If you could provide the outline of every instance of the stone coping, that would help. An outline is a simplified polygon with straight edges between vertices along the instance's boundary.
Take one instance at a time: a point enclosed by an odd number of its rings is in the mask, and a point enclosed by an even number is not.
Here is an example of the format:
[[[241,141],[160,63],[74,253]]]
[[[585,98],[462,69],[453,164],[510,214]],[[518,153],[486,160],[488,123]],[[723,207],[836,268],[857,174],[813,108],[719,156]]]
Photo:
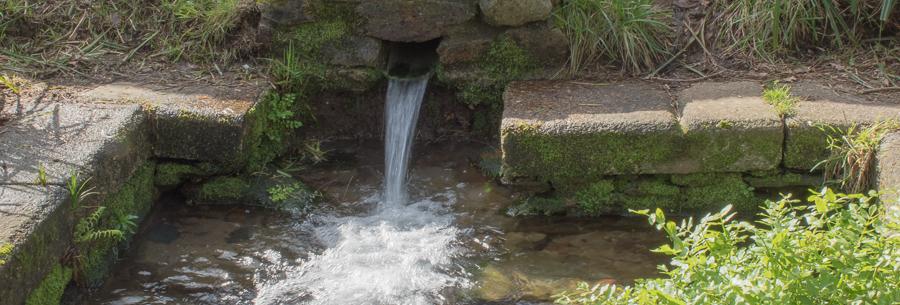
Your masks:
[[[74,174],[82,181],[91,178],[88,184],[96,194],[81,204],[99,204],[110,194],[117,192],[139,167],[150,157],[181,159],[197,161],[236,162],[243,150],[243,140],[248,128],[245,119],[264,87],[236,87],[230,93],[226,91],[207,92],[190,88],[170,89],[126,83],[113,83],[79,91],[74,94],[32,94],[4,104],[1,114],[7,121],[0,128],[0,248],[6,249],[0,255],[0,282],[5,283],[0,290],[0,299],[5,304],[22,304],[30,293],[62,258],[70,245],[74,222],[67,183]],[[49,88],[45,84],[37,88]]]
[[[870,103],[856,97],[838,94],[821,85],[806,82],[795,84],[792,93],[802,99],[793,114],[784,119],[762,98],[763,84],[754,82],[700,82],[678,92],[670,92],[656,83],[635,81],[610,84],[569,81],[521,81],[511,83],[505,92],[501,136],[505,182],[513,183],[537,180],[559,185],[609,175],[654,174],[676,174],[765,171],[781,168],[809,171],[827,154],[825,135],[819,128],[823,123],[844,129],[853,124],[865,124],[879,120],[900,118],[900,105]]]

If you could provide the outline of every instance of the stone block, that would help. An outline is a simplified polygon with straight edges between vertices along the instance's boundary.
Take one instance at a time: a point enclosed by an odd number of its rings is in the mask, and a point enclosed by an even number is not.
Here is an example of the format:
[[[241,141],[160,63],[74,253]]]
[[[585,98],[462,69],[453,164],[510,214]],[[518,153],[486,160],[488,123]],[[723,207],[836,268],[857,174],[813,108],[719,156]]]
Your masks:
[[[56,186],[18,185],[1,185],[0,190],[0,247],[12,247],[7,255],[0,257],[6,263],[0,264],[0,299],[5,304],[23,304],[30,293],[44,278],[65,254],[71,239],[73,221],[69,211],[68,192],[62,187]]]
[[[504,179],[512,184],[519,180],[537,180],[560,184],[578,181],[588,181],[606,175],[670,173],[679,166],[675,160],[682,135],[669,97],[665,92],[650,84],[637,82],[612,85],[561,81],[526,81],[511,83],[504,94],[504,110],[501,131]]]
[[[25,102],[6,110],[12,120],[0,128],[0,185],[44,184],[63,186],[73,173],[79,173],[82,180],[91,178],[91,183],[101,194],[117,189],[125,178],[129,177],[135,168],[147,158],[149,149],[145,116],[138,105],[92,105],[61,103],[29,103]],[[45,178],[41,179],[41,171]]]
[[[532,22],[546,20],[550,17],[551,12],[553,8],[553,4],[551,0],[480,0],[479,5],[484,21],[491,25],[500,26],[520,26]]]
[[[442,37],[451,26],[461,24],[473,18],[477,12],[474,3],[468,0],[419,0],[415,1],[403,0],[371,0],[357,5],[356,12],[365,20],[364,29],[367,35],[383,40],[399,42],[423,42]]]
[[[802,99],[797,105],[795,114],[786,119],[787,126],[784,157],[784,166],[793,169],[810,170],[817,164],[828,157],[829,153],[827,149],[827,134],[819,127],[830,126],[838,129],[845,130],[853,124],[868,124],[887,119],[900,119],[900,105],[895,104],[873,103],[856,96],[838,93],[828,87],[812,82],[802,82],[793,86],[792,93]]]
[[[327,43],[323,46],[322,52],[330,64],[346,67],[358,67],[381,68],[385,57],[383,43],[379,40],[369,37],[354,35],[342,37],[335,42]]]
[[[680,170],[684,173],[703,172],[739,172],[774,169],[781,163],[784,134],[782,121],[772,106],[767,104],[762,98],[762,85],[752,82],[731,82],[723,83],[705,82],[696,84],[680,93],[678,98],[679,122],[685,133],[685,146]]]
[[[157,88],[129,83],[115,83],[98,87],[80,94],[83,101],[102,103],[143,104],[150,114],[150,127],[153,136],[152,140],[153,152],[157,157],[200,161],[219,162],[225,164],[231,164],[239,161],[244,150],[243,141],[249,127],[245,120],[245,116],[257,100],[263,89],[262,85],[251,85],[222,89],[213,87],[169,89]]]
[[[565,64],[568,59],[569,49],[568,39],[561,30],[550,25],[549,23],[544,22],[531,24],[527,26],[511,29],[505,33],[515,41],[518,46],[525,50],[543,66],[549,68],[554,68],[559,69]]]
[[[440,63],[445,66],[452,66],[461,64],[472,63],[483,57],[486,52],[490,49],[491,45],[502,30],[476,22],[468,22],[468,23],[450,28],[447,35],[441,41],[437,49]]]

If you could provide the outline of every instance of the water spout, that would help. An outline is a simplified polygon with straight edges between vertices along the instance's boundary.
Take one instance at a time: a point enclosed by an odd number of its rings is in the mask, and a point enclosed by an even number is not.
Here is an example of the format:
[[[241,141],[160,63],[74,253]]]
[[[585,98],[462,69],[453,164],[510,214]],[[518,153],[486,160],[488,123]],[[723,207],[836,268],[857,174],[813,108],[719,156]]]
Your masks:
[[[386,205],[401,205],[407,203],[407,173],[412,144],[417,120],[422,101],[430,74],[410,79],[391,79],[388,87],[385,110],[385,174],[384,199]]]

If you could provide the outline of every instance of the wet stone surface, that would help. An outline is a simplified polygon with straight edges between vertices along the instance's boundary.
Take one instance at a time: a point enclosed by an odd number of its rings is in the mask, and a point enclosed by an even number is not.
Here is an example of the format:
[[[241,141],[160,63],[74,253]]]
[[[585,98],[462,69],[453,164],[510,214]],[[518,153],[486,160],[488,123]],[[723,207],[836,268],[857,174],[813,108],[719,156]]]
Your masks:
[[[354,303],[358,295],[344,294],[347,287],[362,295],[363,304],[534,304],[551,301],[549,296],[574,286],[577,281],[630,283],[634,278],[656,276],[655,266],[665,259],[649,252],[665,240],[640,218],[514,218],[504,215],[514,196],[511,191],[484,178],[469,162],[481,150],[470,145],[417,148],[412,163],[410,205],[386,213],[378,211],[378,191],[382,182],[380,147],[373,147],[354,160],[327,165],[300,175],[305,182],[324,191],[328,200],[308,216],[238,207],[189,207],[175,201],[167,203],[151,218],[107,285],[81,304],[342,304]]]

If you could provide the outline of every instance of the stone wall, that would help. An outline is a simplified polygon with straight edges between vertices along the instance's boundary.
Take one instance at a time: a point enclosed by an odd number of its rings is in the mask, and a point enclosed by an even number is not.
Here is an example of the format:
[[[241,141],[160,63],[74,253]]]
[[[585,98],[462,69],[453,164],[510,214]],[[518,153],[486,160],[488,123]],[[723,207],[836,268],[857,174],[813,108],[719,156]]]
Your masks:
[[[562,81],[525,81],[511,83],[504,95],[505,106],[501,129],[502,179],[509,184],[546,185],[565,197],[587,192],[599,193],[585,198],[607,198],[620,192],[627,208],[639,209],[660,206],[676,211],[708,211],[720,208],[724,204],[742,205],[759,203],[741,194],[747,188],[800,187],[801,195],[804,187],[821,185],[823,181],[810,176],[822,177],[816,165],[830,155],[826,139],[832,130],[845,130],[855,124],[865,125],[882,120],[900,119],[900,105],[872,103],[853,95],[838,93],[826,86],[812,82],[794,83],[793,93],[802,99],[791,112],[782,118],[763,98],[763,84],[753,82],[700,82],[680,91],[665,90],[659,83],[630,81],[612,84]],[[894,171],[895,135],[886,139],[880,155],[882,189],[897,188]],[[620,201],[611,200],[597,203],[596,212],[623,211]],[[710,180],[718,182],[729,180],[735,183],[702,190],[690,188],[712,184]],[[684,177],[704,176],[704,183],[680,183]],[[710,196],[729,187],[739,191],[729,196]],[[706,202],[688,204],[697,197]],[[633,201],[642,196],[652,198],[644,201]]]
[[[510,39],[543,67],[558,68],[564,64],[569,49],[564,34],[551,23],[551,12],[558,1],[550,0],[414,0],[281,0],[263,4],[261,30],[271,32],[264,37],[271,37],[274,51],[283,46],[285,34],[318,23],[341,22],[348,27],[341,37],[322,46],[320,56],[336,76],[335,81],[356,80],[360,83],[343,88],[363,92],[371,86],[359,77],[359,71],[368,69],[385,70],[387,45],[392,42],[408,42],[419,43],[440,39],[437,50],[443,80],[458,82],[479,80],[483,69],[478,63],[486,58],[491,46],[501,39]],[[377,83],[377,79],[368,79]]]

